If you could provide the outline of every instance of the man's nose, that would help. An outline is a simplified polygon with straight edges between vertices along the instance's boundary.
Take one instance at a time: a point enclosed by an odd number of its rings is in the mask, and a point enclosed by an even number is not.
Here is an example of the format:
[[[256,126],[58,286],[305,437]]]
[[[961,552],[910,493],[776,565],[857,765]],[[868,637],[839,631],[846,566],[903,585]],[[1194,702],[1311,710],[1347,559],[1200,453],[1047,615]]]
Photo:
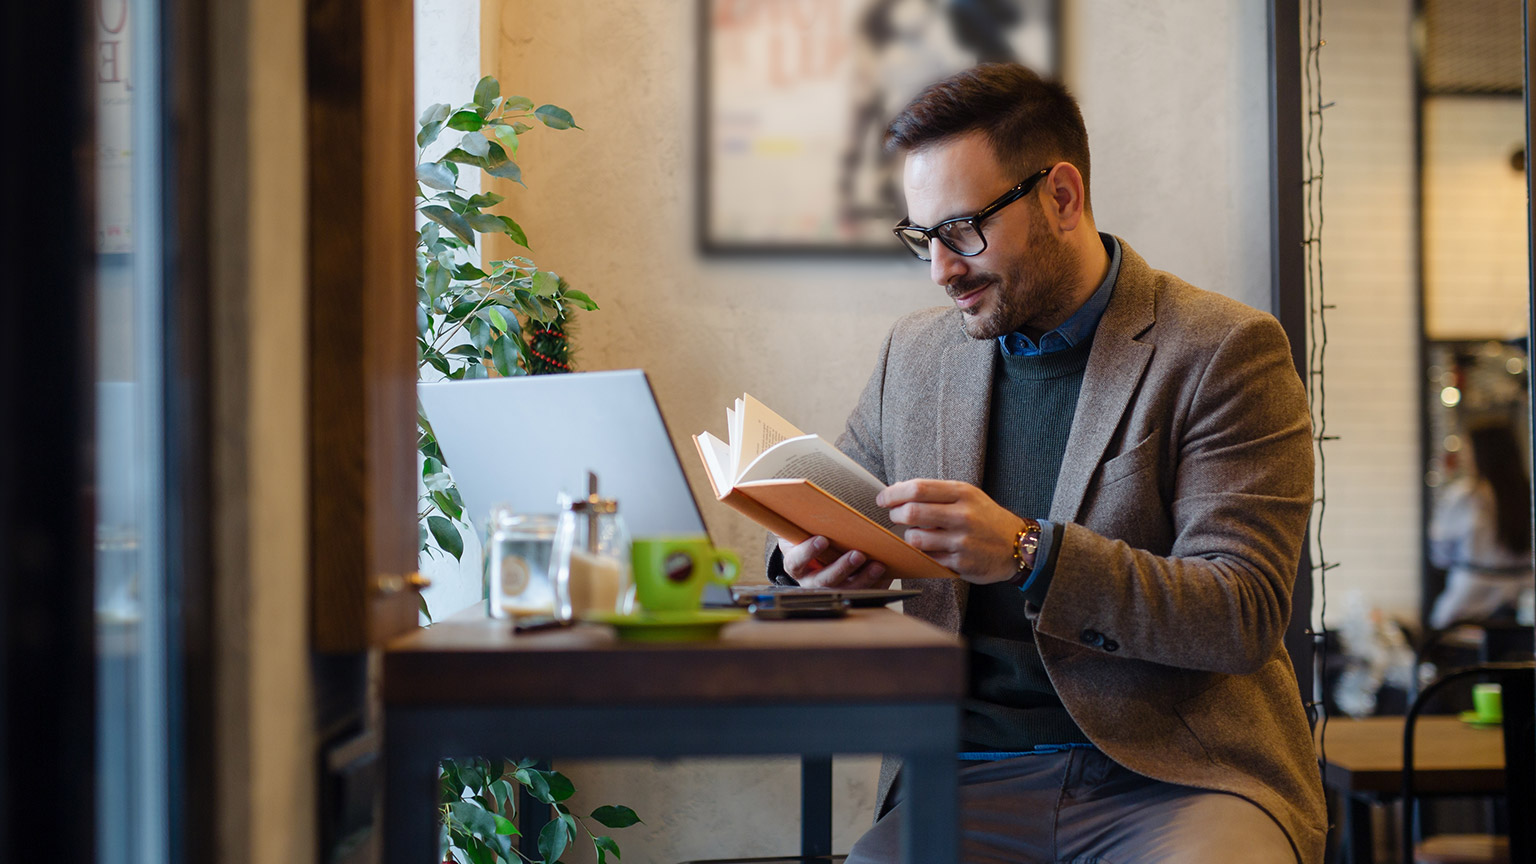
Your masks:
[[[941,287],[945,287],[966,272],[968,266],[967,259],[952,250],[941,241],[934,239],[929,244],[931,258],[930,265],[930,273],[932,281]]]

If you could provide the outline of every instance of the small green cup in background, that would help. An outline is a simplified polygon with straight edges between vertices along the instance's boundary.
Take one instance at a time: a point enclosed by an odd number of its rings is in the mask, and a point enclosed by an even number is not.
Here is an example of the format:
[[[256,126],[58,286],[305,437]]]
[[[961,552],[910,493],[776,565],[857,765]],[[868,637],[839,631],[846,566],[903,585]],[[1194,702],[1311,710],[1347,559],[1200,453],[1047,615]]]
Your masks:
[[[734,552],[713,547],[707,538],[702,536],[638,538],[633,541],[631,550],[632,572],[638,605],[644,610],[651,612],[689,611],[699,609],[705,587],[711,583],[728,585],[735,581],[740,569],[740,560]]]
[[[1490,723],[1502,723],[1502,700],[1501,685],[1497,683],[1480,683],[1474,685],[1472,690],[1475,713],[1479,722]]]

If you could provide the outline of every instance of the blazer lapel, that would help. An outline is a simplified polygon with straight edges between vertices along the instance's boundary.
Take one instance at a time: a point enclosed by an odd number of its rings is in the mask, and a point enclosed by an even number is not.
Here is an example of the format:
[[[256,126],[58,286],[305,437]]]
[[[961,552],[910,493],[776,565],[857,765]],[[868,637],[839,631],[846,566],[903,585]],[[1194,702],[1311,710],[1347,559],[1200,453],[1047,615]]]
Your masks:
[[[1121,268],[1112,298],[1096,331],[1051,508],[1050,518],[1057,523],[1076,522],[1090,481],[1126,411],[1153,352],[1153,346],[1135,339],[1155,322],[1155,276],[1147,263],[1122,242]]]

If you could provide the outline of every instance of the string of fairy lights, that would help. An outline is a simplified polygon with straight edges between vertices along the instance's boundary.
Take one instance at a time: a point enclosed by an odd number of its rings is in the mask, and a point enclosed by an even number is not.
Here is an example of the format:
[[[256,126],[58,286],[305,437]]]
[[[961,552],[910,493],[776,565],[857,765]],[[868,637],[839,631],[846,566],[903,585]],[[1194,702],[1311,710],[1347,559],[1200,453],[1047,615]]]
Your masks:
[[[1334,104],[1324,101],[1320,57],[1324,46],[1322,0],[1306,0],[1302,33],[1306,52],[1303,61],[1304,150],[1303,154],[1305,291],[1308,310],[1307,346],[1308,350],[1307,394],[1313,422],[1313,439],[1316,457],[1316,490],[1310,538],[1311,574],[1318,588],[1318,626],[1309,632],[1313,641],[1314,684],[1312,697],[1306,705],[1310,723],[1317,728],[1320,761],[1326,762],[1325,738],[1327,715],[1322,696],[1327,647],[1327,573],[1338,566],[1325,555],[1324,534],[1327,503],[1327,444],[1339,437],[1327,432],[1325,367],[1328,339],[1327,312],[1334,307],[1326,301],[1323,252],[1325,159],[1323,146],[1324,112]]]

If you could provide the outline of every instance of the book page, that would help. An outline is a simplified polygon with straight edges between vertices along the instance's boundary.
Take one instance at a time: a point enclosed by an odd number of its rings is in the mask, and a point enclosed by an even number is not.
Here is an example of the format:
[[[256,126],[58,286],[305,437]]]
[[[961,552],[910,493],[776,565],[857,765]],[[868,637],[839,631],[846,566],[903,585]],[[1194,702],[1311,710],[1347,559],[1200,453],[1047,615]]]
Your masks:
[[[744,394],[742,399],[737,401],[736,420],[739,427],[737,435],[731,439],[733,465],[740,471],[745,466],[749,466],[762,454],[784,440],[805,436],[803,432],[774,412],[750,394]],[[740,479],[740,472],[735,478]]]
[[[888,511],[875,503],[875,497],[886,487],[881,481],[849,457],[816,435],[802,435],[782,442],[762,454],[743,471],[738,483],[769,479],[804,479],[810,481],[884,528],[900,536],[900,530],[891,522]]]
[[[731,486],[730,476],[728,472],[729,446],[707,431],[694,436],[710,480],[718,497]]]

